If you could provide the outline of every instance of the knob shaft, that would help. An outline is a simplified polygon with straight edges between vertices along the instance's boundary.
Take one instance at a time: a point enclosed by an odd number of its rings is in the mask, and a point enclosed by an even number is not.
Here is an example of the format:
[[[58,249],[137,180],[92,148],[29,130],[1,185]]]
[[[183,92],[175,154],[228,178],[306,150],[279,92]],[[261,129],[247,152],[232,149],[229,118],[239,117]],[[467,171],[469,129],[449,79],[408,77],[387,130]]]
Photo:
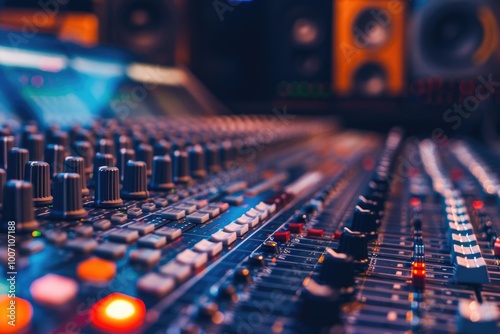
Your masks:
[[[53,207],[51,213],[52,217],[56,219],[77,219],[85,217],[87,214],[83,207],[82,195],[81,190],[82,188],[80,175],[76,173],[59,173],[53,179],[54,195]]]
[[[123,205],[123,201],[120,197],[120,189],[119,170],[115,167],[110,167],[104,166],[100,167],[96,174],[97,176],[97,183],[95,197],[95,203],[98,207],[107,208],[115,207],[119,207]]]
[[[130,160],[126,163],[124,174],[123,187],[121,193],[121,197],[125,199],[136,199],[134,200],[146,199],[148,196],[147,185],[147,168],[145,163],[141,161],[130,161]]]
[[[152,177],[149,186],[150,189],[159,190],[167,190],[171,189],[175,187],[172,176],[172,161],[169,155],[162,156],[155,156],[153,160],[153,164]]]
[[[31,183],[19,180],[10,180],[4,185],[3,194],[4,201],[2,219],[2,230],[4,231],[9,230],[9,226],[15,223],[16,232],[21,232],[32,231],[38,228],[38,223],[34,217],[34,212],[32,196],[32,187]],[[10,222],[16,222],[14,223],[8,223]]]
[[[8,161],[7,178],[9,180],[23,180],[24,176],[25,166],[29,159],[29,154],[28,150],[21,148],[15,148],[11,149],[8,153],[8,158],[7,156]]]
[[[8,153],[14,146],[14,137],[12,136],[3,136],[1,137],[0,138],[0,168],[7,170],[8,168]]]
[[[83,197],[89,195],[89,189],[87,188],[86,179],[85,166],[84,168],[85,163],[84,158],[75,156],[65,157],[64,170],[65,173],[75,173],[80,175],[81,187],[81,192]]]
[[[54,178],[57,174],[62,173],[64,166],[64,160],[66,156],[66,150],[64,146],[53,144],[47,144],[45,151],[45,161],[49,163],[51,172],[51,178]]]
[[[53,197],[51,196],[50,181],[50,168],[49,164],[43,161],[31,161],[26,164],[25,169],[25,181],[32,183],[33,193],[33,202],[35,206],[42,206],[51,204],[53,201]]]
[[[189,162],[188,153],[184,151],[180,151],[176,150],[173,155],[174,177],[174,181],[177,183],[187,183],[191,181],[191,178],[189,174]]]

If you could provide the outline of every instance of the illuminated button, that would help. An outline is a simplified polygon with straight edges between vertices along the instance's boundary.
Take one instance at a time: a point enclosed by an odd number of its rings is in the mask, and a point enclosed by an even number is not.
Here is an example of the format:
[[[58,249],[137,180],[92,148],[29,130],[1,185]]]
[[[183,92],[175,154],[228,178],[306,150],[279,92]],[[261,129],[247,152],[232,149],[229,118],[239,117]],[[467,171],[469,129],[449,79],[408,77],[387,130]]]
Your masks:
[[[210,256],[212,257],[216,255],[222,251],[223,247],[222,243],[220,242],[212,242],[205,239],[203,239],[194,246],[194,250],[201,253],[206,253]]]
[[[78,289],[78,284],[73,279],[53,274],[48,274],[32,282],[30,288],[30,292],[34,300],[39,304],[52,307],[65,305],[77,295]]]
[[[182,231],[183,230],[174,228],[168,227],[163,227],[155,231],[155,234],[161,235],[167,237],[168,242],[169,241],[172,241],[180,237],[182,233]]]
[[[2,295],[0,298],[0,333],[4,334],[8,334],[28,332],[33,314],[33,310],[31,304],[26,300],[18,297],[10,298],[6,295]],[[15,327],[8,323],[14,321],[15,319]]]
[[[175,261],[170,261],[165,265],[160,267],[159,269],[160,273],[166,276],[174,277],[178,283],[181,283],[185,281],[190,275],[192,271],[190,265],[182,264]]]
[[[77,268],[77,275],[80,280],[88,282],[95,282],[97,283],[106,282],[110,280],[115,276],[116,272],[116,264],[113,262],[105,260],[98,258],[91,258],[80,263]]]
[[[466,245],[473,245],[477,244],[477,240],[474,234],[466,234],[464,235],[452,233],[452,239],[454,243]]]
[[[140,222],[136,222],[126,226],[130,229],[136,230],[138,231],[140,235],[145,235],[150,233],[154,231],[154,225],[152,224],[148,224]]]
[[[195,212],[195,213],[188,215],[186,218],[187,221],[198,224],[202,224],[206,222],[210,219],[210,215],[207,213],[199,212]]]
[[[494,246],[494,255],[499,258],[500,258],[500,238],[497,238],[495,242],[493,248]]]
[[[211,240],[217,242],[221,242],[226,246],[231,244],[236,241],[236,233],[230,233],[219,230],[219,231],[211,235]]]
[[[414,262],[412,265],[412,283],[414,287],[419,288],[423,288],[425,284],[426,271],[425,270],[425,263],[423,262]]]
[[[249,229],[248,225],[237,224],[235,223],[230,223],[224,227],[224,231],[230,233],[234,232],[238,236],[242,236],[247,233]]]
[[[109,332],[122,332],[133,331],[142,325],[146,310],[144,303],[139,299],[118,293],[113,293],[96,303],[92,308],[90,314],[92,325],[101,330]]]
[[[139,291],[159,297],[165,296],[167,294],[172,291],[175,286],[175,280],[170,277],[164,277],[158,274],[154,273],[148,273],[139,279],[137,283],[137,287]]]
[[[197,253],[189,249],[187,249],[180,253],[176,256],[176,260],[180,263],[184,264],[189,265],[194,269],[197,269],[201,267],[207,263],[208,259],[207,253]]]
[[[173,220],[177,220],[182,218],[185,217],[186,214],[184,210],[178,209],[170,209],[160,212],[161,218],[163,218]]]
[[[243,225],[249,225],[250,227],[254,227],[258,225],[259,221],[259,218],[257,217],[250,217],[245,214],[246,215],[243,215],[236,220],[237,223]]]
[[[101,243],[94,251],[94,254],[101,257],[110,259],[114,259],[123,258],[125,255],[126,249],[126,245],[122,244],[107,242],[103,242],[105,243]]]
[[[159,235],[146,235],[140,238],[139,238],[137,242],[138,246],[142,247],[155,248],[155,249],[159,248],[163,246],[167,243],[167,240],[165,236]]]
[[[469,246],[459,245],[455,244],[454,246],[453,244],[453,255],[460,255],[466,257],[474,256],[476,257],[481,256],[480,251],[480,249],[478,245],[473,245]]]

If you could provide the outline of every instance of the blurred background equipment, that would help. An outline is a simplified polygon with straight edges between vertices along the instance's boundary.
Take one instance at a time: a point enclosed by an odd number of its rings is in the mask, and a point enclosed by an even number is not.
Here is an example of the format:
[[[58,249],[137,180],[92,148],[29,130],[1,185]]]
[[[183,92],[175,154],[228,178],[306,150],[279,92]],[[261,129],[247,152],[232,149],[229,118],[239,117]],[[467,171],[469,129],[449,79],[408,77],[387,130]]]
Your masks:
[[[333,85],[335,92],[339,95],[352,95],[374,97],[384,95],[398,96],[402,94],[405,84],[405,51],[404,47],[406,43],[405,27],[406,17],[406,2],[390,0],[371,1],[357,0],[335,0],[333,27],[335,34],[332,45],[334,51],[333,72]]]

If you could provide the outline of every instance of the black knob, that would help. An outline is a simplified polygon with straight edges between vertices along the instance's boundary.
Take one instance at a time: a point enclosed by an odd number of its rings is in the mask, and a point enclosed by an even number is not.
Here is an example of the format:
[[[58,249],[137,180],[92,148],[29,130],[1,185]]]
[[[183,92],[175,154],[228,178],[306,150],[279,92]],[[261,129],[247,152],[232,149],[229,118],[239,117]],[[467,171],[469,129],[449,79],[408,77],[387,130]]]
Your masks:
[[[129,160],[126,164],[124,174],[123,187],[121,193],[121,197],[125,199],[136,199],[134,200],[146,199],[148,196],[147,185],[147,168],[145,163],[141,161],[133,161]]]
[[[8,168],[8,159],[7,161],[8,152],[13,148],[14,144],[14,137],[12,136],[4,136],[0,137],[0,168],[7,170]]]
[[[17,180],[10,180],[5,185],[3,191],[4,205],[3,203],[2,226],[3,231],[9,230],[9,226],[15,225],[16,232],[32,231],[38,228],[39,223],[35,220],[34,215],[32,195],[32,185],[28,182]]]
[[[206,165],[209,172],[217,173],[221,170],[220,155],[219,149],[218,145],[212,143],[208,143],[205,147],[206,161]]]
[[[54,198],[53,203],[53,207],[51,213],[52,217],[58,219],[77,219],[85,217],[87,214],[83,207],[82,195],[81,188],[82,188],[80,175],[75,173],[59,173],[53,179],[53,194]]]
[[[360,206],[356,206],[354,212],[351,226],[351,230],[358,231],[364,233],[373,234],[378,230],[379,225],[376,214],[372,211],[368,209],[364,209]]]
[[[95,193],[95,204],[99,207],[106,208],[115,207],[119,207],[123,205],[123,201],[120,197],[120,189],[119,170],[115,167],[110,167],[104,166],[100,167],[96,173],[97,177],[97,183]]]
[[[63,131],[54,131],[51,136],[47,138],[49,144],[53,144],[63,146],[65,149],[68,148],[69,142],[69,137],[67,133]]]
[[[133,146],[132,141],[130,137],[123,135],[119,135],[121,136],[115,136],[115,140],[117,152],[116,152],[118,156],[119,154],[119,152],[123,149],[129,150],[133,149]]]
[[[334,288],[349,288],[354,286],[355,280],[355,268],[352,257],[346,254],[337,252],[330,248],[326,248],[326,252],[322,264],[320,274],[320,280]]]
[[[119,168],[120,172],[120,180],[123,181],[124,179],[124,171],[126,167],[127,162],[131,160],[134,161],[135,159],[135,151],[131,149],[126,149],[124,148],[119,150],[117,160],[117,167]]]
[[[99,139],[96,146],[96,152],[98,152],[104,154],[110,154],[114,156],[116,152],[113,140],[105,138],[101,138],[103,139]]]
[[[163,139],[160,140],[153,144],[154,155],[157,156],[161,156],[166,155],[171,153],[172,148],[171,144],[167,141]]]
[[[189,175],[189,164],[188,153],[184,151],[180,151],[176,150],[173,155],[173,167],[174,181],[177,183],[187,183],[191,181],[191,177]]]
[[[94,155],[94,151],[93,147],[90,142],[86,141],[77,141],[74,145],[74,150],[76,155],[82,157],[84,160],[84,170],[87,175],[88,175],[93,172],[92,171],[92,162]]]
[[[321,285],[309,278],[308,282],[301,291],[298,312],[299,312],[298,316],[302,321],[310,326],[309,330],[310,332],[339,333],[343,331],[334,331],[324,330],[326,328],[342,324],[340,313],[340,302],[339,293],[334,289],[326,285]]]
[[[27,147],[28,143],[28,139],[31,135],[36,134],[38,133],[38,129],[36,125],[34,124],[28,124],[24,126],[23,126],[21,134],[20,142],[20,146],[24,148],[29,148]]]
[[[145,162],[147,167],[147,174],[148,176],[152,174],[153,149],[150,145],[146,144],[140,144],[137,146],[136,153],[136,160]]]
[[[25,147],[29,152],[29,159],[32,161],[44,161],[44,151],[45,139],[43,135],[41,134],[30,134],[26,140],[26,144],[22,147]]]
[[[43,161],[31,161],[26,164],[25,169],[25,181],[32,183],[33,193],[33,202],[35,206],[42,206],[51,204],[53,201],[53,197],[51,196],[50,179],[50,165]]]
[[[93,161],[93,169],[91,186],[92,186],[96,187],[98,180],[98,172],[100,167],[107,166],[112,167],[110,166],[115,166],[115,162],[113,154],[97,153],[96,154]]]
[[[9,149],[7,158],[8,162],[7,177],[8,180],[24,180],[25,165],[29,160],[29,154],[28,150],[21,148],[16,148]]]
[[[63,171],[64,161],[66,154],[66,150],[64,146],[52,144],[47,144],[45,151],[45,161],[49,163],[51,171],[51,178],[55,177],[55,176]]]
[[[151,181],[149,185],[149,189],[160,190],[166,190],[171,189],[175,187],[172,176],[172,161],[169,155],[162,156],[155,156],[153,160],[152,175]]]
[[[345,227],[340,239],[339,245],[338,252],[347,254],[352,256],[356,261],[364,263],[368,261],[368,242],[367,238],[365,234],[357,231],[351,231],[349,228]]]
[[[3,203],[3,191],[6,181],[6,174],[5,170],[1,169],[0,170],[0,210],[2,209]]]
[[[227,140],[226,140],[221,143],[219,147],[220,153],[220,158],[221,164],[224,169],[230,168],[233,165],[235,157],[233,153],[234,153],[233,148],[231,141]]]
[[[89,195],[89,189],[87,188],[85,168],[84,166],[85,164],[84,158],[75,156],[65,157],[64,168],[64,173],[75,173],[80,175],[81,187],[81,191],[83,197]]]
[[[205,153],[201,145],[195,145],[189,149],[189,165],[191,169],[191,176],[195,178],[202,178],[206,177],[207,173],[205,168]]]

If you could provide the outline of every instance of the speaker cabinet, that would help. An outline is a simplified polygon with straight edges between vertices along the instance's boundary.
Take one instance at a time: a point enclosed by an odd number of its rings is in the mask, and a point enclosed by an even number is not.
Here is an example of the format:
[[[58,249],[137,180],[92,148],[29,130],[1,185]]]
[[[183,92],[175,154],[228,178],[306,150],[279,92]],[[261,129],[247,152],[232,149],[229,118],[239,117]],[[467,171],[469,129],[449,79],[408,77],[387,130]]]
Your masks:
[[[128,49],[141,57],[146,62],[165,65],[173,65],[188,53],[184,48],[188,46],[181,44],[185,38],[186,31],[185,9],[184,0],[98,0],[97,9],[100,19],[100,38],[103,43]]]
[[[358,96],[371,97],[400,95],[405,88],[405,54],[404,50],[406,2],[399,0],[336,0],[334,7],[333,29],[334,33],[333,48],[333,88],[338,96]]]
[[[331,28],[332,0],[275,0],[266,2],[267,22],[266,36],[267,40],[267,59],[270,76],[269,81],[271,85],[270,91],[282,98],[298,97],[303,98],[312,97],[317,98],[326,97],[330,94],[331,70],[331,50],[332,32]]]
[[[423,2],[412,8],[412,16],[410,33],[413,49],[410,55],[411,61],[412,76],[416,78],[438,76],[444,79],[461,79],[482,74],[488,74],[492,69],[494,63],[495,53],[498,48],[498,9],[493,1],[483,0],[433,0]]]

